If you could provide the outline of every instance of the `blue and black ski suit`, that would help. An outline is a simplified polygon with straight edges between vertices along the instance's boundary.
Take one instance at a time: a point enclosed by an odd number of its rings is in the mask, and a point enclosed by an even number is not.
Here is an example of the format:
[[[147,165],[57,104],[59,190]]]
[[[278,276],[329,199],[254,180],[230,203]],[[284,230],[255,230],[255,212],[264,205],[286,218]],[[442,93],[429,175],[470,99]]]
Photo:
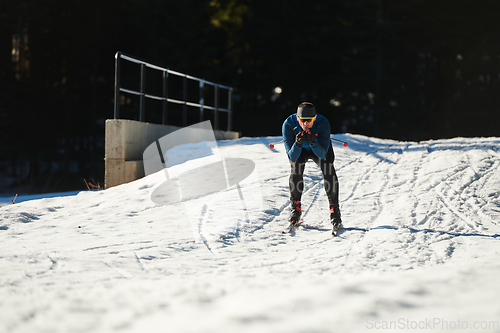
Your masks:
[[[295,143],[296,135],[302,131],[296,114],[293,114],[284,121],[282,128],[282,132],[285,148],[290,162],[291,170],[289,179],[290,197],[293,207],[300,204],[304,186],[303,177],[306,162],[311,158],[320,168],[324,177],[324,186],[330,206],[338,209],[339,205],[338,198],[339,187],[338,180],[334,167],[334,154],[330,139],[331,128],[328,120],[323,116],[318,113],[314,123],[310,130],[316,137],[317,142],[312,148],[307,141],[303,142],[302,147],[298,147]]]

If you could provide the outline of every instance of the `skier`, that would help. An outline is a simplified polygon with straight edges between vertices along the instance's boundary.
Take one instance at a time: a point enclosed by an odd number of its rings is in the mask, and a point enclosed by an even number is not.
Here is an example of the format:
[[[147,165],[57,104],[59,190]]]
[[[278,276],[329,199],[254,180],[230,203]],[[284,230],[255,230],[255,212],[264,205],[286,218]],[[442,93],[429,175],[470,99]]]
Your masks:
[[[302,102],[297,109],[297,113],[289,116],[283,123],[282,130],[284,145],[290,162],[291,170],[289,181],[291,208],[291,214],[289,218],[289,223],[294,225],[299,223],[302,211],[301,208],[301,198],[304,186],[303,177],[306,162],[311,159],[320,167],[324,177],[324,186],[329,203],[330,213],[330,221],[333,226],[333,233],[335,236],[341,225],[341,218],[338,199],[338,191],[339,187],[338,180],[333,164],[334,160],[334,154],[330,139],[330,134],[331,130],[329,122],[323,115],[317,114],[314,105],[308,102]]]

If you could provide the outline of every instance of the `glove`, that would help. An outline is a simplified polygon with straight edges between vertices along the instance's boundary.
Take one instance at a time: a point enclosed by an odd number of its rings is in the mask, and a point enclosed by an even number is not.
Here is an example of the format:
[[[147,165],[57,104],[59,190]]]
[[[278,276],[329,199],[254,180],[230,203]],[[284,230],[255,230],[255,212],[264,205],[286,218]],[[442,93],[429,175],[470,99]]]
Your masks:
[[[305,133],[303,130],[296,135],[295,143],[297,146],[297,147],[301,148],[304,141],[306,141],[306,138]]]
[[[309,130],[305,134],[306,141],[308,142],[311,147],[312,147],[317,143],[316,138],[317,134],[314,133]]]

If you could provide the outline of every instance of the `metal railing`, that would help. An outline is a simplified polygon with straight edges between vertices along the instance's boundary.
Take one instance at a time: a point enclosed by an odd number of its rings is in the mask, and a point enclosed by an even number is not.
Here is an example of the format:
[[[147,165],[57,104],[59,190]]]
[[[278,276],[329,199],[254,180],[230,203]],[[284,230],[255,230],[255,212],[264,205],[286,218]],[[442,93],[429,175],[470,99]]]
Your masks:
[[[168,104],[173,103],[182,105],[182,125],[187,127],[187,106],[195,107],[199,108],[199,118],[201,123],[204,119],[204,110],[214,110],[214,123],[213,125],[215,130],[219,130],[219,112],[224,112],[228,113],[227,124],[227,131],[231,131],[232,123],[232,94],[233,88],[215,83],[155,65],[127,55],[117,51],[115,58],[115,81],[114,104],[114,118],[119,120],[120,114],[120,92],[136,95],[140,97],[140,110],[139,121],[145,122],[145,99],[147,98],[162,101],[162,124],[167,124]],[[141,74],[140,79],[140,91],[136,91],[128,89],[122,88],[120,84],[121,72],[121,60],[126,60],[140,65]],[[146,68],[148,68],[162,72],[162,96],[147,94],[145,90],[145,80]],[[169,75],[174,75],[182,78],[182,100],[169,98],[168,91],[168,83]],[[187,86],[188,80],[199,81],[199,103],[195,103],[187,101]],[[205,85],[214,86],[214,105],[206,105],[204,95]],[[228,91],[228,104],[226,109],[219,106],[219,91],[222,89]]]

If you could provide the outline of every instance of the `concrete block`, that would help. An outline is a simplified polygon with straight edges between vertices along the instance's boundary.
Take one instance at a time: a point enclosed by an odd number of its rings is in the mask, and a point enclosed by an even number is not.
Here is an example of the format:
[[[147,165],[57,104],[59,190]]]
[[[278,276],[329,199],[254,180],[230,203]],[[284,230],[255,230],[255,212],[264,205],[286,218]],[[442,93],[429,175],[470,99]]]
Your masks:
[[[154,124],[123,119],[107,119],[105,129],[105,188],[107,188],[136,180],[144,176],[143,152],[150,144],[164,136],[181,128],[177,126]],[[217,140],[236,139],[240,136],[238,132],[214,131],[215,136]]]

